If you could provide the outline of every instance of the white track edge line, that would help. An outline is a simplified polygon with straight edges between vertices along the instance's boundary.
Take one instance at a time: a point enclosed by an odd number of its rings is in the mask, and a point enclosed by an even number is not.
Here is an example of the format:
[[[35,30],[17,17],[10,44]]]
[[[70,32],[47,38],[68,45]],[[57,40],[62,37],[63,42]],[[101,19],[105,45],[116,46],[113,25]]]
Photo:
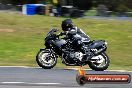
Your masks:
[[[21,84],[26,82],[0,82],[3,84]]]
[[[111,71],[124,72],[132,72],[132,71],[122,70],[104,70],[107,71]],[[78,70],[78,68],[66,68],[64,69],[74,70]],[[93,71],[90,69],[83,69],[87,71],[88,70]]]
[[[0,66],[1,67],[10,67],[8,68],[13,67],[26,68],[42,68],[40,67],[35,67],[23,66]],[[125,72],[132,72],[132,71],[122,70],[104,70],[107,71],[112,71]],[[58,69],[62,69],[73,70],[78,70],[78,68],[56,68]],[[83,69],[86,70],[92,70],[90,69]]]
[[[62,83],[34,83],[22,82],[0,82],[2,84],[26,84],[39,85],[58,85]]]

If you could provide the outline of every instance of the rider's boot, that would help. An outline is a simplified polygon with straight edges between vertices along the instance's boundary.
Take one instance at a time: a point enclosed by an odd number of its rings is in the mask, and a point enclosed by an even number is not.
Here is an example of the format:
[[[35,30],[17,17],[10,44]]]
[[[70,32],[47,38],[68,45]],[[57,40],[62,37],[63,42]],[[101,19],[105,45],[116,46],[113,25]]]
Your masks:
[[[83,51],[85,54],[83,60],[84,61],[89,61],[94,55],[91,51],[90,53],[90,49],[85,49],[84,47]]]

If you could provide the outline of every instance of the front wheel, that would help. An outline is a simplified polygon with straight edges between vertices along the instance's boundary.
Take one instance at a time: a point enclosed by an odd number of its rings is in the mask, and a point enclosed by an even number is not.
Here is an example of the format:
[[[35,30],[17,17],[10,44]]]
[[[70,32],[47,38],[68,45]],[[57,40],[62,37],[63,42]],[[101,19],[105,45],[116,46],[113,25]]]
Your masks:
[[[84,76],[80,75],[77,74],[76,77],[76,81],[80,86],[84,86],[82,85],[86,84],[86,78]]]
[[[102,71],[107,69],[109,65],[110,61],[109,58],[105,52],[104,52],[100,54],[91,58],[91,61],[89,63],[89,67],[94,70],[97,71]]]
[[[36,57],[36,61],[40,67],[44,68],[45,69],[50,69],[54,67],[56,65],[57,61],[56,55],[54,53],[47,49],[43,50],[40,50],[37,55]]]

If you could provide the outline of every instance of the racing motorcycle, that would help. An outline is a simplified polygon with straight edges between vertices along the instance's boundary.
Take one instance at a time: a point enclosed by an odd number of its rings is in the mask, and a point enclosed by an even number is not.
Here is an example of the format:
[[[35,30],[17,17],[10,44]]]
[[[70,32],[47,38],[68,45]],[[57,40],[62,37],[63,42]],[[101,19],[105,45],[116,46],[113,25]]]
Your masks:
[[[91,40],[88,42],[83,42],[82,40],[78,41],[76,41],[77,37],[76,39],[77,34],[73,35],[76,37],[68,37],[70,36],[61,37],[59,36],[62,36],[61,33],[57,34],[55,33],[59,30],[55,29],[51,29],[47,34],[47,36],[45,38],[45,48],[41,48],[37,55],[36,56],[36,60],[39,66],[45,69],[50,69],[54,67],[57,63],[57,58],[61,57],[62,63],[63,63],[67,66],[80,66],[89,65],[89,67],[93,70],[98,71],[102,71],[107,69],[109,65],[110,61],[109,58],[105,52],[107,48],[107,42],[104,40]],[[86,48],[84,49],[89,49],[91,56],[89,59],[86,54],[82,51],[82,47]]]

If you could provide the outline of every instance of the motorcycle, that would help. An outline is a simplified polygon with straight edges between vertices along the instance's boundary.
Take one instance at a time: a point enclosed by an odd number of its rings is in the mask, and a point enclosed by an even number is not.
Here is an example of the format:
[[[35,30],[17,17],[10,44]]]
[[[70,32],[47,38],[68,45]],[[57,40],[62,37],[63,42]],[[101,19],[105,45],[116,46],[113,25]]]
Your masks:
[[[45,69],[50,69],[54,67],[57,63],[57,58],[60,57],[62,61],[62,63],[68,66],[80,66],[89,65],[90,68],[96,71],[102,71],[107,69],[109,65],[110,62],[109,58],[105,52],[107,48],[107,42],[104,40],[93,40],[88,42],[84,42],[81,40],[76,42],[77,36],[77,34],[73,35],[76,36],[76,37],[72,37],[66,36],[62,38],[59,37],[62,36],[60,32],[59,34],[54,34],[59,30],[55,29],[51,29],[47,34],[47,36],[45,38],[45,48],[41,48],[39,52],[37,53],[36,57],[36,61],[40,67],[44,68]],[[89,49],[90,53],[88,54],[92,56],[89,59],[86,54],[87,53],[82,52],[82,47],[86,49]]]

